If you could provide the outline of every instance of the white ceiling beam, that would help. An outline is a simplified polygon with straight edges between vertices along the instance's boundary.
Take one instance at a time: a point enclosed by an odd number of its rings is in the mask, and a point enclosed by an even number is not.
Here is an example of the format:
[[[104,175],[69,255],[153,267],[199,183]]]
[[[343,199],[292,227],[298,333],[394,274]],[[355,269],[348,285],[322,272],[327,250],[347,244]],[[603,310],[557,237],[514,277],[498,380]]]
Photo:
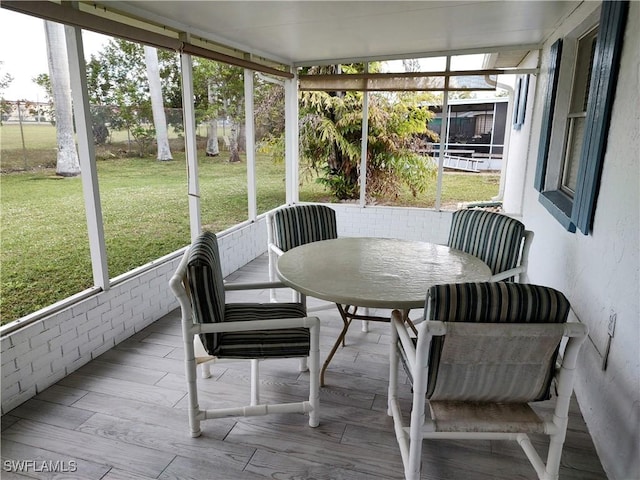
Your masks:
[[[410,59],[468,55],[497,53],[511,51],[524,51],[541,50],[542,44],[518,44],[520,45],[500,46],[487,46],[464,49],[441,50],[433,51],[409,52],[390,55],[371,56],[308,60],[293,63],[294,67],[322,66],[326,65],[345,64]]]

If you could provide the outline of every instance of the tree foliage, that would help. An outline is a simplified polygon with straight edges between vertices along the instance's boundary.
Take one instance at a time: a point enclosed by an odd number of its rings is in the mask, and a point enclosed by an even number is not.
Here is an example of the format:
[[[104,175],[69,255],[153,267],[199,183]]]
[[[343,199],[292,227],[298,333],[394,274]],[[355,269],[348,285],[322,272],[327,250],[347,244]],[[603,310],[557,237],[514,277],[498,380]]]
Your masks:
[[[371,199],[392,197],[398,194],[402,185],[406,185],[414,195],[425,190],[431,179],[435,178],[435,170],[427,157],[417,153],[427,139],[432,139],[436,136],[426,128],[432,114],[422,105],[428,98],[427,94],[401,94],[381,93],[370,94],[368,112],[367,157],[367,197]],[[321,175],[319,181],[328,187],[335,197],[342,200],[359,198],[360,192],[360,170],[363,104],[363,94],[359,92],[302,92],[300,100],[300,158]]]
[[[14,79],[9,73],[5,72],[3,73],[1,69],[3,63],[4,62],[0,61],[0,125],[2,125],[2,119],[5,115],[9,115],[12,110],[11,104],[5,100],[4,95],[4,90],[10,86]]]
[[[126,129],[137,143],[140,155],[144,155],[151,144],[150,139],[155,135],[143,45],[113,38],[96,54],[92,55],[87,65],[87,80],[93,124],[94,139],[98,145],[109,140],[109,129]],[[193,57],[194,105],[197,123],[212,122],[222,119],[231,126],[231,132],[225,132],[231,142],[233,159],[238,160],[240,151],[244,151],[244,74],[242,68],[198,57]],[[180,132],[183,127],[181,80],[179,60],[175,52],[158,49],[158,57],[163,99],[167,116],[167,123]],[[256,123],[258,140],[271,128],[280,121],[284,132],[284,118],[283,93],[273,105],[270,98],[272,91],[283,90],[280,86],[257,80],[255,84]],[[33,80],[50,92],[50,80],[44,72]]]
[[[244,73],[242,68],[207,59],[197,58],[194,61],[194,89],[197,120],[207,120],[222,119],[229,122],[231,126],[231,131],[229,136],[230,152],[229,162],[240,162],[239,152],[245,149],[243,137],[245,116],[244,109]]]
[[[87,81],[96,140],[104,138],[106,124],[115,129],[127,129],[137,143],[139,156],[145,156],[155,134],[153,123],[152,108],[143,45],[120,39],[111,39],[97,55],[92,55],[87,65]],[[181,109],[181,91],[179,66],[175,52],[158,49],[159,70],[162,86],[163,103],[170,113],[172,108]],[[182,115],[167,115],[167,123],[178,129],[182,128]]]
[[[367,194],[370,199],[396,196],[403,184],[415,194],[424,191],[435,174],[428,158],[418,154],[426,139],[434,139],[435,135],[426,128],[431,115],[423,103],[431,97],[427,94],[385,94],[370,94],[367,160]],[[300,96],[300,155],[302,165],[320,173],[320,179],[338,200],[359,198],[359,186],[362,125],[362,92],[303,92]],[[93,55],[87,65],[88,86],[94,121],[94,135],[97,142],[104,142],[108,137],[107,125],[116,129],[126,128],[138,143],[141,155],[147,149],[154,134],[151,105],[142,45],[113,38],[97,55]],[[244,74],[242,68],[201,58],[194,57],[193,69],[196,122],[216,122],[219,118],[231,125],[231,132],[225,132],[229,137],[231,162],[239,159],[239,151],[244,150]],[[263,151],[268,151],[278,160],[284,159],[284,88],[257,76],[254,82],[256,140]],[[175,52],[157,50],[164,103],[169,112],[182,110],[179,61]],[[363,65],[329,66],[305,73],[328,73],[340,71],[355,73],[362,71]],[[182,117],[168,115],[168,122],[176,129],[182,128]],[[377,71],[378,64],[370,64],[370,71]],[[39,78],[40,84],[46,86],[47,78]]]

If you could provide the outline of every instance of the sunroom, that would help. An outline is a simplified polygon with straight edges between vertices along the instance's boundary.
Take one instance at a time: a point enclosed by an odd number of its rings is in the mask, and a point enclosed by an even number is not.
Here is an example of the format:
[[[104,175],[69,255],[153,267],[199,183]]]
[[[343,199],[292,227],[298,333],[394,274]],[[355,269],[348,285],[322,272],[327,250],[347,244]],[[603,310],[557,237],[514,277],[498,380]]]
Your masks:
[[[196,117],[184,101],[184,141],[188,183],[183,193],[185,217],[190,222],[183,248],[206,227],[217,232],[225,277],[263,280],[266,276],[267,228],[265,214],[275,206],[305,203],[300,185],[299,98],[300,91],[360,91],[364,113],[377,91],[443,91],[439,112],[451,111],[463,78],[476,77],[492,88],[505,86],[508,100],[505,130],[500,147],[495,196],[487,199],[535,233],[528,258],[527,282],[561,290],[571,302],[571,320],[585,324],[590,331],[578,361],[574,411],[576,422],[565,443],[560,477],[628,479],[640,476],[640,373],[639,184],[639,8],[636,2],[104,2],[6,2],[2,9],[67,25],[66,38],[93,286],[2,327],[3,476],[34,475],[42,460],[63,462],[56,467],[86,466],[77,478],[247,478],[278,475],[293,478],[402,478],[402,462],[385,409],[388,324],[373,325],[368,332],[353,332],[323,394],[320,431],[293,418],[212,423],[209,438],[188,440],[184,402],[178,305],[168,285],[185,249],[181,248],[115,276],[110,271],[85,78],[82,30],[92,31],[171,51],[179,55],[183,99],[194,98],[193,61],[206,58],[244,68],[244,117],[253,119],[257,106],[253,85],[267,78],[281,90],[285,129],[281,189],[275,205],[261,200],[261,171],[256,167],[254,122],[244,124],[246,143],[246,216],[223,228],[217,226],[199,167]],[[426,205],[384,205],[368,197],[367,175],[357,177],[358,199],[333,203],[340,237],[389,237],[445,244],[457,201],[449,202],[442,191],[448,150],[458,148],[443,134],[436,145],[433,203]],[[456,443],[423,454],[423,478],[535,478],[523,455],[498,442],[486,442],[465,449]],[[597,27],[599,45],[585,69],[593,77],[582,114],[571,109],[583,39]],[[296,395],[296,366],[265,369],[276,387],[263,387],[271,395]],[[369,72],[369,64],[435,58],[441,65],[412,71]],[[228,396],[247,380],[240,367],[218,374]],[[570,155],[565,147],[566,132],[584,129],[586,153]],[[309,67],[359,64],[361,71],[315,76]],[[329,337],[335,337],[335,311],[317,312]],[[465,67],[457,61],[482,56],[481,66]],[[5,461],[41,460],[19,468]],[[363,134],[359,147],[366,155],[369,138]],[[367,156],[361,154],[359,171],[367,171]],[[361,131],[367,132],[367,115],[361,116]]]

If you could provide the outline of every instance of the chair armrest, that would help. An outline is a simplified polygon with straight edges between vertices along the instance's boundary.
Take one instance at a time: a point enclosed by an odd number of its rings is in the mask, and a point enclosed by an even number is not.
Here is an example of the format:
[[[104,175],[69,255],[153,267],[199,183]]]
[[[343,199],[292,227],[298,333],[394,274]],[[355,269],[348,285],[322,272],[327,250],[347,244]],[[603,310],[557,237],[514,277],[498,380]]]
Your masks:
[[[490,280],[491,282],[501,281],[521,274],[526,273],[528,264],[528,257],[534,235],[534,231],[526,230],[524,232],[521,252],[519,252],[518,266],[512,269],[493,275]]]
[[[224,282],[224,288],[226,291],[245,290],[267,289],[280,288],[290,288],[281,282],[251,282],[243,283],[239,282],[235,283],[228,283]]]
[[[491,276],[490,281],[492,282],[496,282],[504,280],[515,276],[525,272],[527,268],[523,266],[519,266]]]
[[[229,322],[209,323],[204,324],[194,323],[191,328],[191,334],[209,333],[232,332],[260,330],[272,330],[293,328],[300,327],[310,328],[315,326],[319,326],[319,317],[302,317],[300,318],[286,318],[280,319],[258,320]]]
[[[278,255],[279,256],[280,256],[284,253],[279,247],[272,243],[269,243],[268,245],[268,249],[272,251]]]

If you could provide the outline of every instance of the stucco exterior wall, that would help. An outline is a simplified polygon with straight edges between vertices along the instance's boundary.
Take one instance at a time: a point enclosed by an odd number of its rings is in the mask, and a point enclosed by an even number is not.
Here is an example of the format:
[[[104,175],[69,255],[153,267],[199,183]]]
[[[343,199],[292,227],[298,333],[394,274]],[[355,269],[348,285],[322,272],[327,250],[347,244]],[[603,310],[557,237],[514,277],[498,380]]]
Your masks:
[[[515,216],[521,216],[523,205],[528,156],[531,145],[531,132],[535,111],[535,104],[534,100],[537,84],[537,75],[530,75],[524,123],[519,130],[512,129],[509,138],[509,153],[504,175],[504,182],[503,207],[505,212]],[[525,68],[534,68],[538,67],[539,54],[535,52],[527,55],[520,67]]]
[[[577,318],[589,327],[590,333],[581,354],[576,391],[580,406],[604,467],[610,479],[625,480],[640,478],[640,353],[640,289],[639,270],[640,162],[639,147],[640,3],[630,2],[619,75],[592,234],[568,233],[538,201],[538,193],[533,186],[541,122],[543,87],[547,83],[544,74],[539,75],[533,108],[532,137],[524,173],[523,222],[536,233],[529,256],[529,277],[531,282],[555,287],[567,294]],[[541,72],[545,71],[550,45],[558,38],[564,36],[583,21],[600,3],[584,2],[543,47]],[[615,334],[611,342],[607,369],[603,370],[603,357],[608,337],[607,327],[611,313],[618,315]],[[517,206],[517,196],[513,191],[507,199]]]

